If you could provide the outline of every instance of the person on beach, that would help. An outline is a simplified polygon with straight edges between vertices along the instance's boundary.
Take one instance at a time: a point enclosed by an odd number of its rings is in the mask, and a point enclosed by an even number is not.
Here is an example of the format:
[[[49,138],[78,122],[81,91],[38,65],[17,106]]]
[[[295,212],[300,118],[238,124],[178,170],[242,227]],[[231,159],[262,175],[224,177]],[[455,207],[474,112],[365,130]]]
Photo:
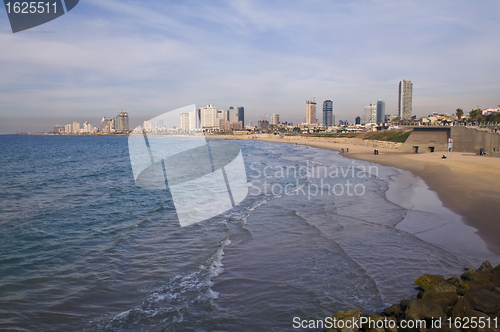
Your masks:
[[[348,147],[346,150],[347,154],[349,151]]]

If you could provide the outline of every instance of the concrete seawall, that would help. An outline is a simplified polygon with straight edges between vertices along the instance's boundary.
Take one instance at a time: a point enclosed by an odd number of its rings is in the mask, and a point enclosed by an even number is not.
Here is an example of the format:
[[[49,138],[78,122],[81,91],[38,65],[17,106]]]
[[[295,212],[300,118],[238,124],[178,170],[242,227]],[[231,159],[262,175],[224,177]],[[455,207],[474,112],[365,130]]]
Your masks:
[[[418,149],[418,153],[437,152],[447,152],[448,148],[448,140],[450,137],[453,141],[453,151],[460,152],[465,152],[478,153],[481,148],[489,153],[496,153],[500,151],[500,133],[494,133],[475,127],[416,127],[403,145],[401,150],[407,152],[416,152]]]

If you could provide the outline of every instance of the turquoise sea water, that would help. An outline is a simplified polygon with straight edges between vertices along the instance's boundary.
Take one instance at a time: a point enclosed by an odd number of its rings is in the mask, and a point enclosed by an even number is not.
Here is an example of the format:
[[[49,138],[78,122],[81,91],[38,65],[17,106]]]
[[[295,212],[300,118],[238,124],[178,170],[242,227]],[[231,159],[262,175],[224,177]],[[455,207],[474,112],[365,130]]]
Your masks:
[[[244,141],[238,142],[243,152],[249,183],[249,195],[240,205],[221,215],[188,227],[180,227],[169,192],[140,189],[135,185],[128,157],[126,137],[0,136],[0,329],[28,331],[292,331],[292,318],[323,318],[335,311],[358,308],[371,313],[401,299],[415,297],[413,280],[423,273],[451,275],[461,274],[464,268],[478,267],[483,258],[476,252],[457,253],[452,249],[424,241],[407,224],[437,225],[445,218],[451,222],[461,223],[459,215],[414,209],[407,201],[404,205],[392,198],[412,185],[398,170],[379,166],[376,173],[363,176],[370,164],[344,158],[334,152],[301,146]],[[314,175],[321,166],[336,167],[340,175]],[[346,181],[359,192],[348,195]],[[300,169],[314,170],[303,174],[292,171]]]

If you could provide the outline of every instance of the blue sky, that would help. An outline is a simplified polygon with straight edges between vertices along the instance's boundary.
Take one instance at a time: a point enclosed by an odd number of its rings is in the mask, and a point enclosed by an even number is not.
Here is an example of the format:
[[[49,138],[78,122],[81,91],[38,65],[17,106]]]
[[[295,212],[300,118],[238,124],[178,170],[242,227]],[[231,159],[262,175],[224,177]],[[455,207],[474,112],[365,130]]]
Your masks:
[[[97,126],[102,116],[114,116],[122,107],[128,110],[133,125],[170,110],[192,104],[203,106],[211,102],[217,107],[245,106],[246,120],[255,122],[264,116],[279,112],[281,120],[297,123],[305,119],[305,100],[315,97],[320,111],[324,99],[333,99],[337,119],[352,120],[362,114],[365,106],[380,99],[386,101],[386,113],[397,113],[398,81],[409,78],[414,84],[413,99],[414,113],[420,116],[434,112],[453,113],[458,106],[464,109],[496,107],[500,104],[500,1],[384,1],[380,0],[328,1],[189,1],[81,0],[70,13],[38,27],[12,34],[5,10],[0,8],[0,133],[23,131],[50,131],[54,124],[88,120]]]

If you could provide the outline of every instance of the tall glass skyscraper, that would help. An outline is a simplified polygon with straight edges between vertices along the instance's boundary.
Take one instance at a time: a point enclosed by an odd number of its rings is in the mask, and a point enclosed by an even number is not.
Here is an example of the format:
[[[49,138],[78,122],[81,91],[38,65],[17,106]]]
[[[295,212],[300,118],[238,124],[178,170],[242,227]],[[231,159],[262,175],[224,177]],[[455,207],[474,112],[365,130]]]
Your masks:
[[[333,102],[330,100],[325,100],[323,104],[323,126],[326,127],[331,127],[333,124],[334,126],[333,117]]]
[[[378,100],[377,103],[376,118],[376,122],[379,124],[381,124],[385,122],[385,102],[382,100]]]
[[[413,85],[410,80],[403,80],[399,82],[399,101],[398,116],[403,120],[410,120],[412,117],[412,89]]]

